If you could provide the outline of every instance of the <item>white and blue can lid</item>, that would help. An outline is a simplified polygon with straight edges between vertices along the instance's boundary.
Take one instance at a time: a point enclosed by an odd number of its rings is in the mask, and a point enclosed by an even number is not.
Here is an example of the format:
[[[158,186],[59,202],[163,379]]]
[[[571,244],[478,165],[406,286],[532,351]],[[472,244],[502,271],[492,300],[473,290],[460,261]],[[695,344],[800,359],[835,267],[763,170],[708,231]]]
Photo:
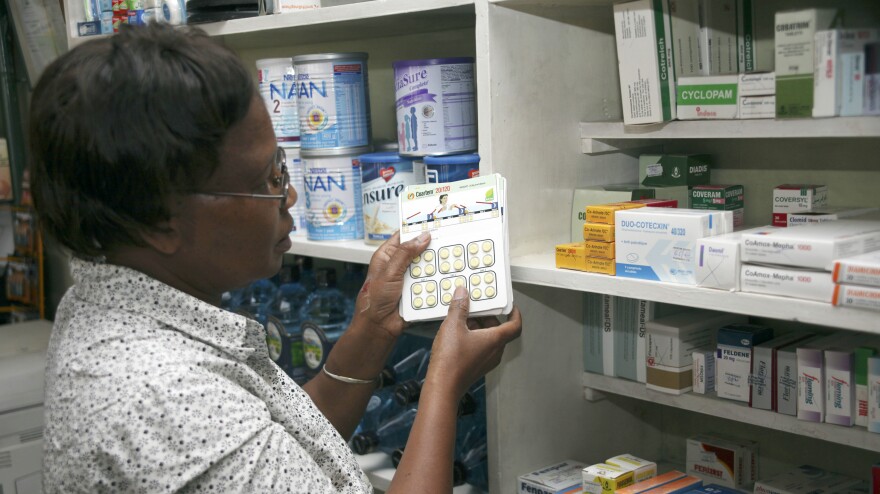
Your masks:
[[[361,155],[359,158],[362,164],[381,164],[390,163],[411,162],[417,158],[413,157],[400,156],[398,153],[389,151],[385,152],[378,152]]]
[[[470,154],[449,155],[443,156],[425,156],[424,161],[426,165],[472,165],[480,163],[480,156],[474,152]]]
[[[474,57],[451,57],[449,58],[440,58],[430,59],[397,61],[392,63],[392,67],[395,69],[432,65],[446,65],[457,64],[474,63]]]

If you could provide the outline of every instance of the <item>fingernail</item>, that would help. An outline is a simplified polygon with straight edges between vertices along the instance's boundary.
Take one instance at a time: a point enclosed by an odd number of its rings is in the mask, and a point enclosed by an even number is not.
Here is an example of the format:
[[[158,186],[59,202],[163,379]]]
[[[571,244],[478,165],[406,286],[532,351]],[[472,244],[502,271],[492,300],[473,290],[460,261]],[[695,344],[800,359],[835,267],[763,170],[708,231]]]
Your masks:
[[[453,299],[454,300],[460,300],[465,299],[467,295],[467,291],[464,287],[460,286],[456,288],[454,292]]]
[[[422,243],[426,242],[430,240],[431,236],[430,232],[424,232],[417,238],[420,243]]]

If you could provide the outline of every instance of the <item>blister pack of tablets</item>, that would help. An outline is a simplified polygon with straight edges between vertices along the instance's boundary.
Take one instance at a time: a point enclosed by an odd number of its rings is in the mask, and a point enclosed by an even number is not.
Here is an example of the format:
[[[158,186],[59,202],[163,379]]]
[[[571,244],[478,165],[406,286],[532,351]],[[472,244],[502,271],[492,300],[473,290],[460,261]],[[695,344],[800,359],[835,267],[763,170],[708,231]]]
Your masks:
[[[445,318],[457,287],[464,286],[470,298],[470,314],[474,316],[508,314],[512,308],[512,285],[510,275],[506,205],[506,180],[497,173],[451,183],[409,185],[399,196],[401,242],[412,239],[427,231],[431,233],[431,240],[426,250],[412,260],[405,274],[403,294],[400,305],[400,313],[405,321],[437,320]]]

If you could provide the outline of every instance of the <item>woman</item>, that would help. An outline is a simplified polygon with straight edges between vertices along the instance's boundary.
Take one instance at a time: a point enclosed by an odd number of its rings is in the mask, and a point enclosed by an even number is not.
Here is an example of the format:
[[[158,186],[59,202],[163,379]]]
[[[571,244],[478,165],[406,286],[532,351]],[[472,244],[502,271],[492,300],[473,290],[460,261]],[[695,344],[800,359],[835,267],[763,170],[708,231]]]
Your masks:
[[[397,235],[376,250],[349,329],[334,347],[323,372],[301,389],[268,359],[264,329],[254,321],[218,308],[222,293],[276,273],[289,246],[290,208],[298,197],[289,186],[284,154],[277,147],[269,117],[247,70],[233,54],[197,30],[156,25],[124,30],[116,36],[83,44],[49,65],[34,92],[31,113],[30,140],[35,201],[44,229],[71,251],[74,285],[60,302],[50,343],[47,372],[44,486],[46,492],[373,492],[344,441],[359,421],[383,364],[404,325],[397,312],[406,265],[427,247],[427,235],[401,244]],[[499,363],[505,344],[518,336],[522,323],[517,309],[503,325],[492,319],[467,320],[468,298],[460,290],[437,336],[415,424],[390,492],[449,492],[457,401],[472,383]]]

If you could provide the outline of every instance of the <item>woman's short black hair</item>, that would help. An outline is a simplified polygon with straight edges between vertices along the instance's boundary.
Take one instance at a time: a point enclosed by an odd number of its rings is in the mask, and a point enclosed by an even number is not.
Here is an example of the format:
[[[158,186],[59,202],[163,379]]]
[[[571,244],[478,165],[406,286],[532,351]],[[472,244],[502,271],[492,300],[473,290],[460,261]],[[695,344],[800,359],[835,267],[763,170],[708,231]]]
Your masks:
[[[33,196],[44,230],[81,258],[101,256],[118,246],[145,245],[140,233],[153,230],[170,218],[169,199],[173,193],[191,191],[212,174],[218,166],[218,149],[230,127],[244,119],[257,92],[253,79],[238,57],[199,29],[154,25],[125,28],[112,37],[83,43],[47,66],[33,93],[30,116],[29,137]]]

